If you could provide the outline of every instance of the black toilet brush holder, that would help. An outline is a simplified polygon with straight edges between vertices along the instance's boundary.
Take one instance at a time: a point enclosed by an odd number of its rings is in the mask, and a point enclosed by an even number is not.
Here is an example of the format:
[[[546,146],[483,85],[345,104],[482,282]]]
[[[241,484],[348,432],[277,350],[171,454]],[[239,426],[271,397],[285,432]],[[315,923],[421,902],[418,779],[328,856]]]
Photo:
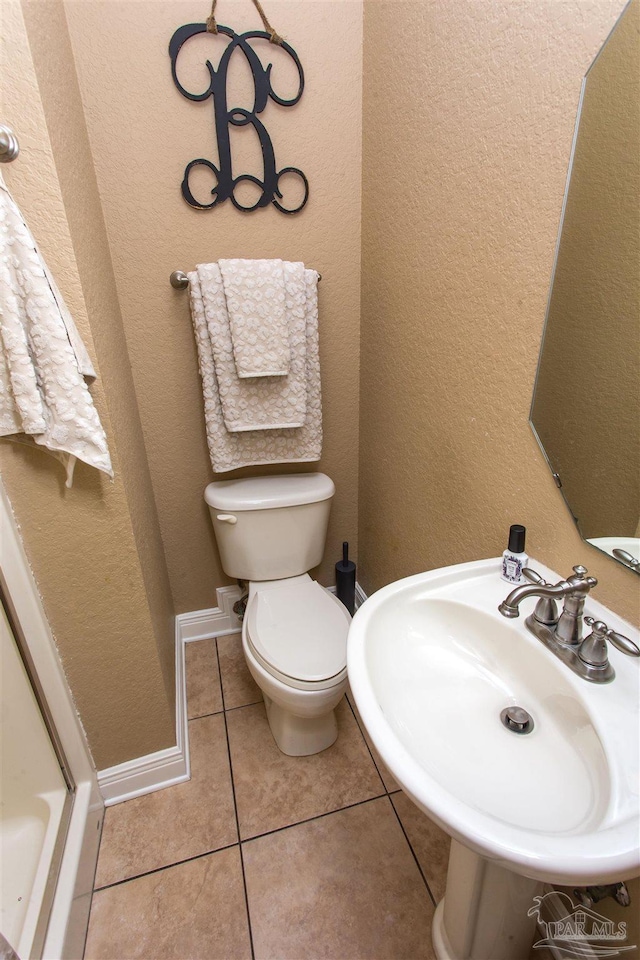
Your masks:
[[[345,606],[351,615],[354,615],[355,603],[356,564],[348,559],[348,541],[343,542],[343,559],[335,564],[336,584],[336,594],[338,598]]]

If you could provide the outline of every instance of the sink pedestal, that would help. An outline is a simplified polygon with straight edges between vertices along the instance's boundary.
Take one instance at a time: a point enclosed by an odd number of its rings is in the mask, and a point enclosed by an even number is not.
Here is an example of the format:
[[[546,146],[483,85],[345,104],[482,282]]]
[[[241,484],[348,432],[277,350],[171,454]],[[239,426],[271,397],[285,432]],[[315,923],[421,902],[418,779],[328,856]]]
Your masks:
[[[536,918],[527,916],[534,897],[542,891],[542,882],[523,877],[481,857],[455,840],[452,839],[445,896],[438,906],[433,920],[432,933],[433,944],[438,960],[525,960],[529,957],[536,929]]]

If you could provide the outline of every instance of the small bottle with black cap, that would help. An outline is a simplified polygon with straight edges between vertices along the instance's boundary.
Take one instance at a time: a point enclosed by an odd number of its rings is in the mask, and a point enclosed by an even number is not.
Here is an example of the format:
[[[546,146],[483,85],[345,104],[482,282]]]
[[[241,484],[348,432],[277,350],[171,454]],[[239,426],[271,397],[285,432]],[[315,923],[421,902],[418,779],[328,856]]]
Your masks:
[[[510,526],[508,547],[503,553],[501,578],[510,584],[519,584],[523,582],[522,570],[528,565],[529,559],[525,551],[526,528],[518,523]]]

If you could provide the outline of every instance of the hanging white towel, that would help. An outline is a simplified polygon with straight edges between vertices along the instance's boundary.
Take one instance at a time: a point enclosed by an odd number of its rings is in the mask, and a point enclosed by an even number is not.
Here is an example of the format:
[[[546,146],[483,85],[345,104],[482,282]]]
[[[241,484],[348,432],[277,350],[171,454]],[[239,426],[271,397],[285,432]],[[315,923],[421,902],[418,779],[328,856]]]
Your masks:
[[[296,428],[305,425],[307,405],[306,330],[306,286],[304,264],[279,261],[285,290],[285,313],[289,335],[291,360],[289,374],[285,377],[265,376],[240,379],[237,373],[226,298],[226,290],[219,265],[215,263],[198,265],[195,272],[189,274],[191,298],[201,298],[210,338],[225,428],[231,432]]]
[[[218,263],[222,276],[237,375],[240,379],[269,376],[285,376],[289,374],[291,357],[286,305],[286,297],[283,260],[269,260],[222,259]]]
[[[38,444],[62,461],[67,471],[66,486],[71,487],[76,459],[80,459],[113,477],[106,437],[84,378],[95,379],[95,372],[78,332],[61,295],[40,254],[33,237],[0,175],[0,435],[9,439]]]
[[[306,378],[307,384],[306,407],[307,411],[304,427],[289,429],[256,430],[230,433],[225,427],[215,366],[210,332],[207,323],[202,297],[198,295],[199,285],[193,286],[195,272],[189,275],[191,290],[191,311],[198,353],[199,367],[203,385],[205,421],[209,451],[214,472],[221,473],[242,467],[273,463],[310,462],[320,460],[322,440],[321,390],[318,335],[317,272],[305,269],[305,292]]]

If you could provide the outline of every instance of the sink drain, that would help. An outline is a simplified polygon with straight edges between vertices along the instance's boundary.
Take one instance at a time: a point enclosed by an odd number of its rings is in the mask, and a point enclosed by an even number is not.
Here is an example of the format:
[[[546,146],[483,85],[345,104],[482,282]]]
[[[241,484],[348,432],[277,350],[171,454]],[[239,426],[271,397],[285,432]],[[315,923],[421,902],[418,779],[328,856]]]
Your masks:
[[[506,728],[512,732],[519,734],[528,734],[534,729],[534,721],[530,714],[523,708],[514,705],[506,708],[501,712],[500,717],[501,721]]]

